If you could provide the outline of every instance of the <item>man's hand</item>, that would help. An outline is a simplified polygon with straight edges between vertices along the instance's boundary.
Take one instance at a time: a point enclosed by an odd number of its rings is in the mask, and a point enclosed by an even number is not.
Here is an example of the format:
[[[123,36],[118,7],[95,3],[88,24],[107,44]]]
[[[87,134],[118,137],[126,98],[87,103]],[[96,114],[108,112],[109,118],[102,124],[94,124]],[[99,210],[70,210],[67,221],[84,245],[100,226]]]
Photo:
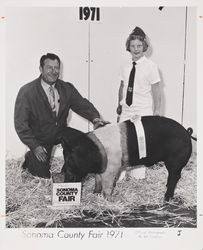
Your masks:
[[[40,146],[36,147],[33,151],[33,152],[38,160],[44,162],[46,162],[47,158],[47,153],[46,149],[42,146]]]
[[[101,118],[96,118],[93,120],[94,130],[100,127],[102,127],[108,124],[110,124],[110,122],[106,121],[105,121]]]

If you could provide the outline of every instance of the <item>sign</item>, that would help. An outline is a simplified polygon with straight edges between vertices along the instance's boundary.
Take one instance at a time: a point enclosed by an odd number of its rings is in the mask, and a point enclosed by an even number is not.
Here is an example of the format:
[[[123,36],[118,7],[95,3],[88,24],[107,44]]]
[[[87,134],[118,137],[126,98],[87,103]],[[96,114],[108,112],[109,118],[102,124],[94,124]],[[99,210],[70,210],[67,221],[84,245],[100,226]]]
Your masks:
[[[52,185],[52,206],[56,206],[58,207],[63,206],[76,205],[80,205],[81,195],[81,182],[67,183],[65,183],[55,182],[53,180]]]

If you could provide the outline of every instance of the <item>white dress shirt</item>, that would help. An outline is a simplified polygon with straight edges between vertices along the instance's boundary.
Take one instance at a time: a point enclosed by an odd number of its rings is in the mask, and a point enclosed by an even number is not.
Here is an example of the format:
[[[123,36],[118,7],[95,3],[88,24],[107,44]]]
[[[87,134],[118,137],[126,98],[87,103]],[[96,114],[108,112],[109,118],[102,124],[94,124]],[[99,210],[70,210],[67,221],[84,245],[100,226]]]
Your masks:
[[[50,100],[49,87],[52,86],[54,91],[55,99],[56,115],[58,115],[59,108],[60,102],[59,104],[60,99],[59,94],[56,88],[55,89],[55,84],[51,85],[47,84],[43,79],[41,79],[41,83],[42,87],[44,90],[47,96],[49,102],[50,104]]]
[[[124,108],[133,110],[132,111],[132,113],[140,115],[147,115],[148,112],[150,116],[152,111],[153,101],[151,90],[151,85],[160,82],[160,78],[157,65],[149,59],[144,56],[143,57],[136,61],[136,69],[134,81],[133,96],[132,105],[131,103],[130,108],[126,103],[126,97],[128,85],[129,77],[132,67],[132,62],[124,66],[120,73],[120,80],[122,80],[124,85],[123,86],[123,98],[120,103]]]

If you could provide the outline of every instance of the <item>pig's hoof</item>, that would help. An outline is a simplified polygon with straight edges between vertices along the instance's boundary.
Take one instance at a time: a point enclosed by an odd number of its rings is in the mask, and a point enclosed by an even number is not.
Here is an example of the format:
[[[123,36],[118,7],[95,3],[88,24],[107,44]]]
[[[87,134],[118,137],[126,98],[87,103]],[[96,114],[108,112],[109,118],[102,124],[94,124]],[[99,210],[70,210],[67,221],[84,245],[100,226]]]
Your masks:
[[[93,195],[99,198],[99,197],[103,197],[102,193],[93,193]]]
[[[113,200],[112,195],[108,195],[104,193],[103,194],[104,198],[109,202],[113,202]]]
[[[172,197],[166,195],[164,198],[164,203],[168,203],[172,198]]]
[[[101,194],[101,190],[94,189],[93,194]]]
[[[112,197],[108,197],[110,198],[106,198],[106,201],[109,203],[113,203],[114,201]]]

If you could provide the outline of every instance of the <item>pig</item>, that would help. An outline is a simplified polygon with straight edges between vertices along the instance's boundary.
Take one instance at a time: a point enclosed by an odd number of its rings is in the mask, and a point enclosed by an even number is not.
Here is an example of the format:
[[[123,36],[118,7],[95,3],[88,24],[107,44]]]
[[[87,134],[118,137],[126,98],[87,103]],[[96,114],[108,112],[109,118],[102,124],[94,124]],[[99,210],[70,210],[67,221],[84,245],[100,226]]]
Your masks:
[[[62,133],[62,142],[64,158],[64,164],[62,170],[65,176],[65,182],[79,182],[90,173],[95,173],[95,193],[102,193],[108,200],[112,200],[112,193],[121,172],[130,166],[143,165],[147,167],[151,166],[161,161],[165,163],[168,175],[164,200],[168,201],[173,198],[176,185],[181,176],[181,172],[183,168],[187,163],[191,155],[192,150],[191,135],[192,131],[186,129],[176,121],[169,118],[158,116],[142,116],[141,121],[145,133],[146,157],[139,158],[139,151],[137,133],[133,122],[130,120],[114,124],[110,124],[96,130],[86,133],[77,130],[69,127],[65,128]]]

